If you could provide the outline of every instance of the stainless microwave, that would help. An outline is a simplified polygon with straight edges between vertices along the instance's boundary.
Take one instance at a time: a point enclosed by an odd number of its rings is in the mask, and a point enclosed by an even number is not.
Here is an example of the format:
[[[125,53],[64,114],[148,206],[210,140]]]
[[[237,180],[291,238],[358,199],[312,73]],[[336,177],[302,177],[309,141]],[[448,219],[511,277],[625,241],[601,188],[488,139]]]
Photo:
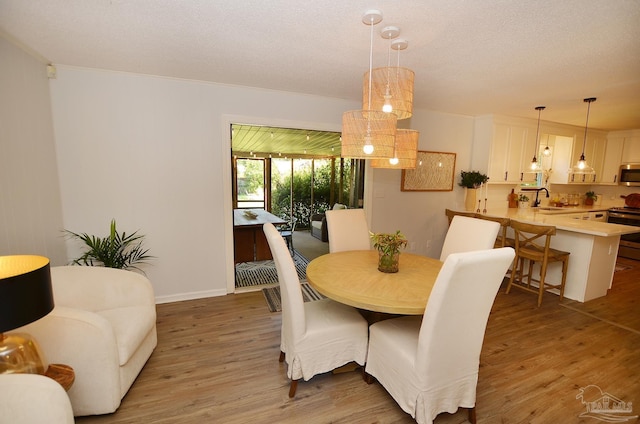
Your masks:
[[[621,165],[618,177],[618,181],[620,185],[631,186],[640,186],[640,163],[628,163]]]

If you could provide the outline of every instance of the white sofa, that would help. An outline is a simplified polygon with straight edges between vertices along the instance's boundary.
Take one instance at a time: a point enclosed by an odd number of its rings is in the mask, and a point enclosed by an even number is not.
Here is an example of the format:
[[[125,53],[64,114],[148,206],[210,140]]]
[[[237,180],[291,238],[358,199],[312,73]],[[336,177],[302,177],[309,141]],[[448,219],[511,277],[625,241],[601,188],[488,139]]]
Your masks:
[[[70,401],[62,386],[48,377],[36,374],[2,374],[0,380],[0,422],[5,423],[36,424],[48,423],[53,424],[74,424],[74,417]]]
[[[74,367],[75,381],[68,393],[75,416],[112,413],[119,407],[121,400],[127,392],[157,345],[156,314],[154,294],[150,281],[139,273],[111,268],[83,266],[51,267],[55,307],[49,315],[16,331],[27,332],[36,338],[48,363],[61,363]]]

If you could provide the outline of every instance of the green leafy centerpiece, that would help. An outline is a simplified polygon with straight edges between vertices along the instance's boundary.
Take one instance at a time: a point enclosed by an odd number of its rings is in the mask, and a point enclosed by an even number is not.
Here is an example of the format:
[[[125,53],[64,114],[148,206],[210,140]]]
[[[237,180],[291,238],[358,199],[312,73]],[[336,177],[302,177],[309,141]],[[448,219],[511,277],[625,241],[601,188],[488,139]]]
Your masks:
[[[406,247],[407,240],[399,230],[395,234],[375,233],[370,233],[370,235],[374,248],[378,250],[379,255],[378,270],[385,273],[394,273],[398,272],[400,248]]]

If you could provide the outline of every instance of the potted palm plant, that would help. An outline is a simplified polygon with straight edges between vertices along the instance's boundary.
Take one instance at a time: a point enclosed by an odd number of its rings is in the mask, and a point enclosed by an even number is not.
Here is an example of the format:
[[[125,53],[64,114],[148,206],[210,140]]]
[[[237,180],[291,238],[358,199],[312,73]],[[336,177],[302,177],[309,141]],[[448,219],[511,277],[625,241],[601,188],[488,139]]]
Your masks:
[[[110,223],[110,232],[108,236],[104,237],[100,237],[83,233],[77,233],[67,230],[64,231],[69,237],[82,241],[88,248],[83,255],[71,262],[76,265],[95,266],[100,266],[123,269],[135,269],[142,272],[136,265],[143,263],[154,256],[147,255],[149,249],[143,248],[143,243],[144,235],[138,235],[137,231],[128,235],[124,232],[121,234],[117,232],[115,218]]]
[[[597,196],[595,192],[591,191],[587,191],[585,195],[585,199],[584,204],[587,205],[593,205],[597,199],[598,196]]]
[[[379,257],[378,266],[378,270],[385,273],[394,273],[398,272],[400,248],[406,247],[407,240],[399,230],[394,234],[376,233],[371,233],[370,235],[374,248],[378,250]]]

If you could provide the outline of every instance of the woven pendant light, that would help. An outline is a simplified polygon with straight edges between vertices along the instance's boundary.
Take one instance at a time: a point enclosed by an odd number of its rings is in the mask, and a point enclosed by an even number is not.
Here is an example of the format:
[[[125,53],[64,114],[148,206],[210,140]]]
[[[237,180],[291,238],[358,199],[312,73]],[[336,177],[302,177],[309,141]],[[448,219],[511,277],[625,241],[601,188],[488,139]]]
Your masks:
[[[364,159],[377,158],[388,158],[392,156],[394,147],[397,119],[396,115],[372,109],[371,104],[371,87],[372,81],[369,77],[368,84],[368,101],[363,110],[349,111],[343,113],[342,130],[341,157]],[[377,10],[369,10],[363,17],[362,22],[370,26],[370,41],[369,74],[371,76],[373,57],[373,26],[382,21],[382,13]]]
[[[413,98],[415,73],[410,69],[399,66],[399,57],[400,51],[408,48],[408,42],[402,38],[390,42],[387,67],[375,68],[364,74],[363,87],[363,107],[368,104],[369,94],[371,94],[371,109],[395,114],[398,120],[410,118],[413,113]],[[390,26],[384,28],[381,33],[382,37],[390,40],[398,36],[400,30],[396,27]],[[398,51],[397,66],[391,67],[391,49]],[[372,83],[368,83],[370,76]]]
[[[396,133],[395,141],[395,150],[392,158],[388,159],[373,159],[370,165],[374,168],[399,169],[414,169],[417,164],[417,155],[419,132],[415,130],[403,129],[398,129]]]

